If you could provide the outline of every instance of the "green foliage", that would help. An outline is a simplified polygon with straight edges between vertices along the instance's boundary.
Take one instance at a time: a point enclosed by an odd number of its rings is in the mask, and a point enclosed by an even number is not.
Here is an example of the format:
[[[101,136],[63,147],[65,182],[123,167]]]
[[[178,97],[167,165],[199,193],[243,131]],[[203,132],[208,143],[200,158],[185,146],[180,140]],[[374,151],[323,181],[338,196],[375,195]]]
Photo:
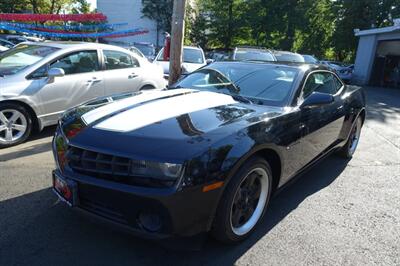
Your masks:
[[[186,36],[192,43],[196,43],[209,48],[220,47],[226,48],[244,44],[262,46],[273,49],[289,50],[303,53],[312,54],[320,58],[325,58],[349,61],[354,60],[355,52],[357,45],[357,39],[354,35],[354,28],[365,29],[391,25],[393,18],[400,17],[400,0],[288,0],[284,1],[278,0],[197,0],[197,18],[192,22],[190,34]]]

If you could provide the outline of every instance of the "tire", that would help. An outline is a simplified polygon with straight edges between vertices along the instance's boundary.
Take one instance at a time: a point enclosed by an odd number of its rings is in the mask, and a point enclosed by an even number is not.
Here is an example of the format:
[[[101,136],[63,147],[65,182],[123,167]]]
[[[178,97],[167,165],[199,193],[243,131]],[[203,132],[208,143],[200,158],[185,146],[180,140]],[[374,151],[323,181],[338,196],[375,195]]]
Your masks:
[[[17,145],[24,142],[30,135],[32,131],[32,118],[29,112],[22,106],[18,104],[12,103],[0,103],[0,148],[5,148]],[[11,117],[15,122],[10,121]]]
[[[233,177],[225,190],[218,207],[211,233],[219,241],[229,244],[234,244],[244,240],[253,232],[266,211],[272,191],[272,173],[271,168],[267,161],[259,157],[253,157],[244,164]],[[245,191],[251,180],[257,180],[253,182],[253,192],[258,185],[260,189],[257,193],[247,193],[252,190]],[[250,196],[260,193],[257,201]],[[251,217],[245,217],[249,215]]]
[[[357,148],[361,134],[361,130],[363,125],[363,122],[362,117],[359,116],[353,125],[348,139],[345,145],[338,151],[338,155],[346,159],[351,159],[353,156]]]

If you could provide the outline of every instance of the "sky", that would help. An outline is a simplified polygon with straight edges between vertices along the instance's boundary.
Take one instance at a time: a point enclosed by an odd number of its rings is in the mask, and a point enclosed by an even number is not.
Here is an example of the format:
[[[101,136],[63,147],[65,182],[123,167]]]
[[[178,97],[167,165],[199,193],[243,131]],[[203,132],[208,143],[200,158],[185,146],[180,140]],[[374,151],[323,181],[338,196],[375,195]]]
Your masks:
[[[97,6],[97,0],[87,0],[88,4],[89,2],[91,6],[91,9],[95,9]]]

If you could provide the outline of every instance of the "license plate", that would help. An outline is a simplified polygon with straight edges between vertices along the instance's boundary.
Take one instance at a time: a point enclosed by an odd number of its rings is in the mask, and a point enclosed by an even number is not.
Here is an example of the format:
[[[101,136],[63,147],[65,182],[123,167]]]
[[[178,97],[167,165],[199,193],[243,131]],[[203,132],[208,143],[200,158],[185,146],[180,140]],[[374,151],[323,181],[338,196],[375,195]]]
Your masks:
[[[53,189],[59,198],[70,206],[72,207],[77,205],[78,197],[78,187],[76,182],[75,181],[66,179],[60,176],[56,173],[53,173]]]

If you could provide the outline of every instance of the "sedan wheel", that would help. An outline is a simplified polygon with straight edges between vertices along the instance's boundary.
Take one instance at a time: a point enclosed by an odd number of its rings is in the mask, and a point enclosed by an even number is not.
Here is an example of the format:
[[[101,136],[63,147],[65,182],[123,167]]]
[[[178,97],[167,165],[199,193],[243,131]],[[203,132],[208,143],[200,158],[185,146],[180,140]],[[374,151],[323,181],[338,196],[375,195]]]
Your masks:
[[[267,207],[271,193],[272,181],[272,172],[268,162],[261,158],[257,157],[253,157],[242,166],[232,178],[225,190],[218,207],[212,230],[213,235],[219,240],[226,243],[235,243],[246,239],[253,231],[261,219]]]
[[[12,104],[8,104],[0,107],[0,148],[12,146],[20,143],[26,140],[30,133],[32,123],[29,114],[25,110],[25,109],[17,105]]]

